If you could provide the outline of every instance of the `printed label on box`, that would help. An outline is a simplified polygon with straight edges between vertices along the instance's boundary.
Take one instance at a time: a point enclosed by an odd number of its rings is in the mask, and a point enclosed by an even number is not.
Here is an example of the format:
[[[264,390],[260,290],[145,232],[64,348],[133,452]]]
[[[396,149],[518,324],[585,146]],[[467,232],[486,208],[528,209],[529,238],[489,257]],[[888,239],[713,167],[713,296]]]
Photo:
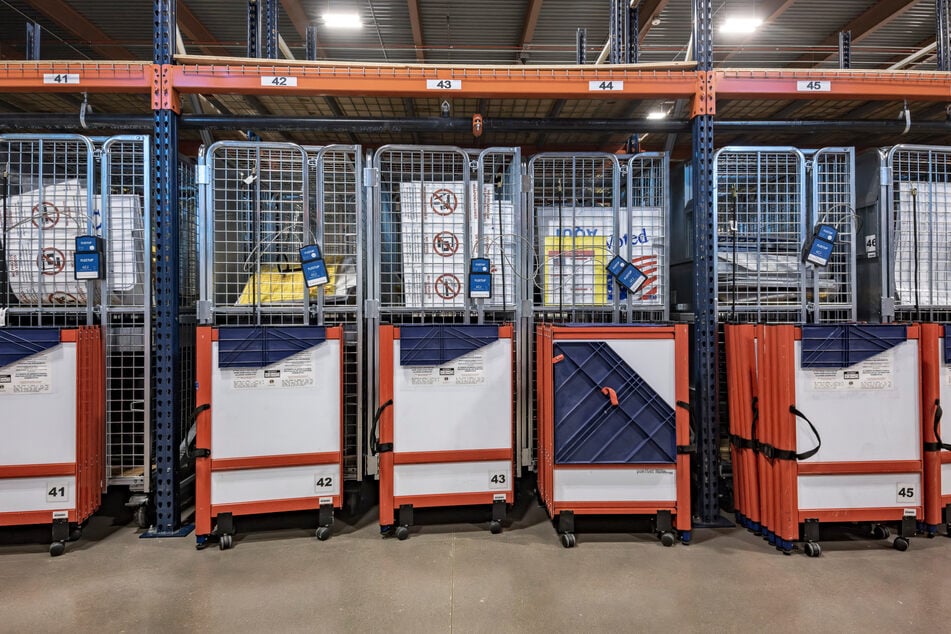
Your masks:
[[[446,385],[476,385],[485,383],[484,357],[481,351],[477,350],[461,356],[447,364],[439,366],[405,366],[404,371],[410,372],[410,384],[423,386]]]
[[[233,389],[290,388],[300,388],[314,386],[316,378],[316,373],[312,363],[311,352],[307,350],[292,356],[282,361],[263,368],[239,368],[222,370],[222,372],[231,372],[233,377]]]
[[[856,390],[890,390],[894,388],[893,376],[894,372],[894,350],[888,350],[857,364],[841,369],[809,369],[813,376],[813,389],[819,391]]]
[[[32,356],[0,368],[0,395],[7,394],[44,394],[52,392],[51,370],[47,355],[40,355]]]

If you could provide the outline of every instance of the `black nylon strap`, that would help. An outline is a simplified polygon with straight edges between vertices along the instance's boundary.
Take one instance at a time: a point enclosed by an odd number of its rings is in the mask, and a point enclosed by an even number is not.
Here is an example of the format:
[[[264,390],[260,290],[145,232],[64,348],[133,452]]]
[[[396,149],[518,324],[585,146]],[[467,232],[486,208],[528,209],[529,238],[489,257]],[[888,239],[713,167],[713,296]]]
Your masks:
[[[796,416],[803,419],[809,426],[817,441],[817,445],[814,449],[801,453],[789,452],[797,460],[805,460],[815,455],[821,449],[821,438],[817,430],[811,421],[799,410],[794,405],[790,405],[789,411]]]
[[[929,443],[924,443],[924,450],[930,452],[937,452],[943,450],[951,451],[951,445],[943,443],[939,430],[939,426],[943,415],[943,411],[939,399],[936,399],[934,403],[935,407],[933,425],[933,432],[937,442]]]
[[[735,434],[731,434],[729,438],[730,438],[730,443],[735,447],[739,449],[754,449],[755,445],[752,439],[749,439]]]
[[[393,400],[391,399],[379,406],[376,412],[372,423],[372,427],[370,435],[370,445],[371,455],[387,452],[393,450],[393,443],[388,443],[380,444],[378,439],[377,428],[378,422],[384,411],[389,407],[393,405]]]
[[[695,444],[688,445],[680,445],[676,447],[677,453],[678,455],[687,454],[691,454],[696,453],[697,448]]]
[[[679,455],[696,453],[697,449],[692,424],[688,425],[690,433],[691,443],[687,445],[680,445],[676,447],[677,454]],[[690,403],[683,401],[676,401],[676,405],[681,408],[687,410],[691,424],[693,420],[693,411]]]

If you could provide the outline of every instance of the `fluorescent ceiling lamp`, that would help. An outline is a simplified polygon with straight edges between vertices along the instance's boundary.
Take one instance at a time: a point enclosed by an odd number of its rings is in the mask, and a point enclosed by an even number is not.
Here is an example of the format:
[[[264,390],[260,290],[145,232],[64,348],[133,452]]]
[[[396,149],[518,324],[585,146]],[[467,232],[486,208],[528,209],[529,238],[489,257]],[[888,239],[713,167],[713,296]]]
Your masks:
[[[749,34],[754,32],[763,23],[762,19],[751,17],[728,17],[722,24],[720,29],[721,33]]]
[[[646,118],[649,120],[655,120],[664,119],[667,117],[667,113],[664,111],[652,111],[648,113]]]
[[[362,23],[358,13],[325,13],[322,17],[326,27],[334,29],[357,29],[362,28]]]

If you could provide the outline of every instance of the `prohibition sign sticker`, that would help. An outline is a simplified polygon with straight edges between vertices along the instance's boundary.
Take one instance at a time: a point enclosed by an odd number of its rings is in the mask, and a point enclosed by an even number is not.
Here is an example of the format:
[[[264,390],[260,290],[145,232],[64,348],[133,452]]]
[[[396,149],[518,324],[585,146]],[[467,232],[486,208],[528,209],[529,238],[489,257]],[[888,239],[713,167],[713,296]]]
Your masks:
[[[430,199],[430,205],[432,210],[439,215],[450,215],[455,211],[458,205],[458,198],[454,192],[445,188],[441,188],[432,193]]]
[[[53,304],[63,305],[80,303],[77,297],[69,293],[61,292],[50,293],[48,297],[48,301]]]
[[[57,225],[60,218],[60,212],[54,204],[45,201],[33,206],[32,211],[32,216],[31,221],[34,227],[41,228],[37,221],[37,216],[42,220],[42,229],[52,229]]]
[[[435,280],[434,285],[436,294],[441,298],[445,300],[450,300],[458,296],[461,290],[461,283],[458,277],[450,273],[446,273],[441,275]]]
[[[440,257],[451,257],[457,253],[459,246],[459,241],[456,235],[448,231],[442,231],[434,236],[433,243],[433,249]]]
[[[66,259],[62,251],[54,247],[45,247],[38,257],[38,265],[43,274],[49,276],[55,276],[64,270],[66,263]]]

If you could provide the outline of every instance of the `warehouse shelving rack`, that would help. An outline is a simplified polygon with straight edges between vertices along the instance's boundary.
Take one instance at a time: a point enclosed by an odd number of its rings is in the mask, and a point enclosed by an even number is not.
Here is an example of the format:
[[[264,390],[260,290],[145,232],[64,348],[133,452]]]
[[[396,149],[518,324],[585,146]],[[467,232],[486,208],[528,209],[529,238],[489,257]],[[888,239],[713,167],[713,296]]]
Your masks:
[[[0,66],[0,92],[116,92],[150,94],[153,113],[153,204],[156,266],[153,373],[156,520],[154,535],[178,535],[181,523],[181,500],[177,483],[181,409],[177,389],[181,376],[177,269],[178,255],[178,173],[178,133],[182,94],[208,94],[439,97],[426,80],[463,82],[451,96],[484,98],[661,99],[679,98],[691,101],[694,210],[695,283],[694,288],[694,415],[697,427],[699,469],[696,514],[701,525],[719,521],[718,480],[719,452],[717,398],[717,315],[711,289],[716,275],[711,197],[715,120],[718,102],[734,100],[829,102],[870,101],[946,102],[951,91],[951,35],[947,28],[938,30],[939,72],[713,69],[713,0],[693,0],[693,41],[697,67],[691,70],[646,71],[626,66],[486,67],[442,65],[324,64],[308,66],[257,60],[235,60],[229,63],[191,58],[175,64],[176,1],[154,0],[153,63],[117,62],[3,62]],[[297,81],[277,86],[264,81],[270,77],[294,77]],[[938,0],[937,14],[948,15],[948,0]],[[615,82],[613,91],[592,90],[591,86]]]

